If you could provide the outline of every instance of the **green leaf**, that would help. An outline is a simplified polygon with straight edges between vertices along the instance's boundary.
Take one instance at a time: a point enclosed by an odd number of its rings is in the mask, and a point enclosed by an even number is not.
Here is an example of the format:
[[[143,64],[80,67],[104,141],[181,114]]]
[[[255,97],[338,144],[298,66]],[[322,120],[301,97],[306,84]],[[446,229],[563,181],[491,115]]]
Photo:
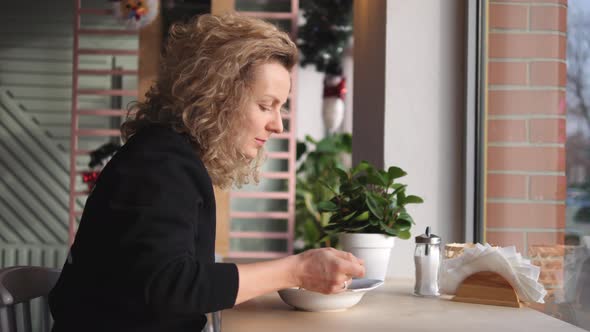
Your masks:
[[[397,195],[397,200],[399,205],[405,205],[405,200],[406,196],[404,191],[399,189],[401,188],[401,187],[396,190],[397,192],[398,190]]]
[[[330,218],[330,214],[326,213],[320,215],[319,224],[322,227],[327,224],[329,223]]]
[[[319,143],[310,136],[311,135],[306,135],[305,138],[306,141],[314,144],[318,144]]]
[[[304,200],[305,206],[309,213],[313,215],[316,220],[320,219],[319,213],[314,203],[313,202],[313,196],[311,193],[307,192],[308,193],[304,193]]]
[[[338,192],[329,185],[326,181],[319,179],[317,181],[326,188],[328,189],[336,195],[338,195]]]
[[[399,232],[402,231],[409,231],[411,227],[411,223],[409,221],[405,220],[399,220],[399,218],[393,226],[394,229]]]
[[[298,162],[300,158],[304,155],[307,150],[307,146],[304,142],[298,141],[296,147],[296,159]]]
[[[349,133],[344,133],[342,134],[341,135],[341,139],[342,147],[344,152],[351,153],[352,151],[352,135]]]
[[[348,196],[352,196],[352,193],[356,190],[357,190],[362,187],[360,185],[347,182],[344,182],[339,188],[340,192],[343,193]]]
[[[372,196],[381,208],[383,211],[387,205],[388,206],[389,201],[382,196],[378,194],[370,192],[368,195]]]
[[[369,222],[365,221],[360,224],[355,224],[355,226],[353,227],[346,227],[345,230],[349,232],[358,232],[364,229],[370,225]]]
[[[389,166],[388,173],[387,171],[390,180],[393,180],[404,176],[408,174],[400,168],[399,167],[391,166],[390,168]]]
[[[361,185],[365,186],[367,183],[367,176],[365,175],[355,176],[354,180]]]
[[[341,182],[344,182],[348,180],[349,178],[347,172],[338,167],[334,167],[333,170],[338,176],[339,177]]]
[[[318,203],[317,207],[319,212],[333,212],[338,210],[338,206],[334,203],[330,201],[323,201],[319,203]]]
[[[402,239],[406,240],[411,238],[411,233],[408,231],[403,231],[401,232],[400,232],[396,235],[401,239]]]
[[[358,215],[354,218],[352,219],[355,221],[364,221],[368,219],[369,217],[369,211],[364,211],[364,212]]]
[[[341,228],[342,225],[338,223],[331,223],[327,225],[324,228],[325,231],[333,231]]]
[[[384,230],[387,234],[394,236],[396,236],[398,233],[395,229],[390,227],[386,224],[384,222],[380,222],[379,225],[383,231]]]
[[[384,179],[382,175],[377,172],[370,172],[367,176],[367,183],[379,186],[386,186],[387,184],[386,179]]]
[[[418,196],[412,195],[408,195],[405,200],[405,204],[417,204],[422,203],[424,202],[422,198]]]
[[[298,180],[297,185],[299,187],[296,187],[296,197],[299,198],[303,198],[305,194],[309,193],[305,190],[301,188],[301,184],[302,185]]]
[[[342,221],[347,221],[351,219],[351,218],[357,214],[357,211],[353,211],[353,212],[347,215],[342,218],[339,219]]]
[[[372,167],[367,161],[363,160],[358,165],[353,168],[351,173],[352,173],[353,176],[363,171],[367,171],[367,170],[372,168]]]
[[[316,147],[316,151],[326,153],[334,153],[338,152],[338,149],[333,140],[328,138],[323,139],[317,143]]]
[[[400,220],[404,220],[410,222],[411,224],[415,224],[415,223],[412,217],[406,212],[400,212],[397,219],[398,221]]]
[[[390,181],[388,173],[382,170],[380,170],[376,173],[379,174],[379,175],[383,182],[383,185],[384,187],[389,185]]]
[[[383,218],[383,210],[372,195],[367,195],[366,202],[372,214],[380,220],[384,219]]]
[[[405,193],[404,192],[407,185],[401,184],[398,186],[396,186],[395,190],[391,193],[392,196],[397,194],[401,192],[404,193],[404,197],[405,197]],[[399,204],[403,204],[405,203],[401,203]]]
[[[316,228],[314,223],[308,220],[304,225],[304,237],[310,242],[315,242],[319,238],[320,234],[319,230]]]

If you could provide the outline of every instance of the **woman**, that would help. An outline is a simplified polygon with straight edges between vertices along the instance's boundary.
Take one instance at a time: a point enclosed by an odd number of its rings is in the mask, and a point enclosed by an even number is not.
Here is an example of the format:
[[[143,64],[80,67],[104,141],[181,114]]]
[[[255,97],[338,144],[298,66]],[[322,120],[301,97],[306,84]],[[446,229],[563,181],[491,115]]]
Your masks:
[[[362,263],[351,254],[328,248],[309,251],[277,260],[250,264],[214,263],[215,203],[212,184],[225,188],[257,180],[265,143],[274,134],[282,132],[281,108],[287,100],[291,86],[290,73],[297,62],[297,48],[285,33],[279,31],[272,25],[259,20],[235,15],[217,16],[203,15],[192,23],[173,26],[161,64],[160,75],[148,94],[146,102],[137,104],[133,117],[123,124],[122,133],[126,143],[104,168],[87,202],[77,234],[59,280],[50,295],[50,305],[55,320],[54,331],[199,331],[206,322],[205,313],[232,307],[251,298],[287,287],[300,287],[328,294],[343,291],[351,278],[365,275]]]

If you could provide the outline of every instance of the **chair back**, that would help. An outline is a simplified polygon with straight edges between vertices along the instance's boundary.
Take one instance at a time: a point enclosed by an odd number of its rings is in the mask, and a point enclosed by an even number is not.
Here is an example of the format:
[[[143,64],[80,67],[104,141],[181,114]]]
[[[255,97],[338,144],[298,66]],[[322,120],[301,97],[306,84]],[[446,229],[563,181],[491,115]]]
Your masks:
[[[21,326],[23,332],[33,332],[31,309],[31,301],[41,297],[41,308],[42,318],[41,331],[50,332],[51,320],[47,298],[47,296],[59,278],[60,270],[48,268],[31,266],[16,266],[0,269],[0,331],[5,332],[18,332],[17,327]]]

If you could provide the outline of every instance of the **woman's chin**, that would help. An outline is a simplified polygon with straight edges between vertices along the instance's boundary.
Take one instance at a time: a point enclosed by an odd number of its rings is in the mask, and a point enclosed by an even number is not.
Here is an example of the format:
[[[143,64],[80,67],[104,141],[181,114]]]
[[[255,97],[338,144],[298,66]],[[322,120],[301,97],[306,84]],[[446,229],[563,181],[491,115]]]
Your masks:
[[[251,161],[259,157],[259,156],[263,156],[265,154],[265,150],[264,147],[258,147],[245,151],[244,150],[241,154],[243,157],[249,161]]]
[[[244,157],[249,161],[251,161],[255,159],[258,155],[258,150],[254,151],[249,151],[249,152],[244,154]]]

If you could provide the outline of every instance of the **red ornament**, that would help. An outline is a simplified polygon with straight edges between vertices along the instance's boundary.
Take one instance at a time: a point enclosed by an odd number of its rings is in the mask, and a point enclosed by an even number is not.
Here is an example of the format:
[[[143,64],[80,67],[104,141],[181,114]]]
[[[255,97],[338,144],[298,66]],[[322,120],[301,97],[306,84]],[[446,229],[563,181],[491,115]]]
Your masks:
[[[326,131],[331,134],[337,131],[340,127],[344,118],[344,99],[346,92],[346,78],[341,75],[326,75],[324,81],[324,85],[322,107],[322,117]]]
[[[324,98],[329,97],[337,97],[343,99],[346,93],[346,78],[342,77],[340,81],[337,85],[333,86],[327,86],[325,83],[324,88],[323,96]]]
[[[82,173],[82,178],[83,182],[87,184],[88,188],[90,192],[93,188],[98,177],[100,173],[100,171],[86,171]]]

